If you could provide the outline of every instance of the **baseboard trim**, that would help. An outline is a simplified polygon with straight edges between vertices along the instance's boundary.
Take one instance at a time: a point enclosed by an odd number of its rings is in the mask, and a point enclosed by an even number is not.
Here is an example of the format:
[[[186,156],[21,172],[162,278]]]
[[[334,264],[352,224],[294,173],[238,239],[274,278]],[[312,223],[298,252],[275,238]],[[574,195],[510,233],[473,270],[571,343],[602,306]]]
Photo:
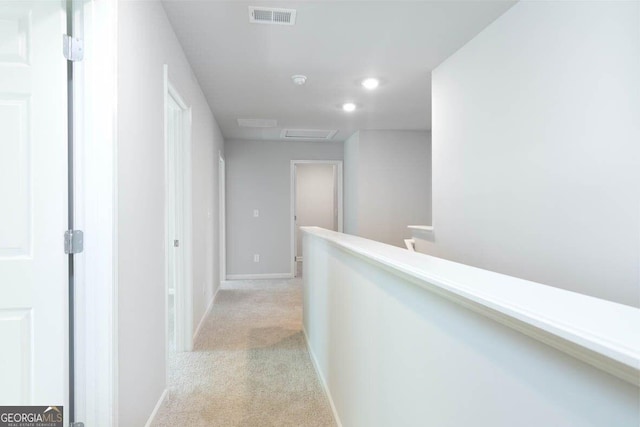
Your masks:
[[[333,415],[335,422],[338,427],[342,427],[341,421],[338,415],[336,407],[326,381],[320,369],[316,358],[312,350],[306,330],[303,325],[302,329],[305,340],[306,345],[309,353],[312,364],[321,383],[324,392],[329,402]]]
[[[218,289],[217,289],[207,307],[207,308],[204,313],[200,320],[198,325],[193,335],[193,341],[191,342],[195,343],[196,339],[201,331],[206,319],[209,315],[212,310],[214,303],[220,289],[221,285],[219,285]]]
[[[165,388],[148,419],[145,425],[145,427],[150,427],[154,421],[155,418],[167,395],[168,391],[169,390]]]
[[[275,273],[273,274],[235,274],[226,276],[227,280],[249,280],[270,279],[287,279],[295,277],[290,273]]]

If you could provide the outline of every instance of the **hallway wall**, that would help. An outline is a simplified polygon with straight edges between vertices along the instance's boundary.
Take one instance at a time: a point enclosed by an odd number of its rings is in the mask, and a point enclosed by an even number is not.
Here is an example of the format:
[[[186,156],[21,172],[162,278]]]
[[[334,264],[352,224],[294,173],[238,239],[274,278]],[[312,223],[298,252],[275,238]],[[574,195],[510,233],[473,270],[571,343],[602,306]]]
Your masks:
[[[285,275],[291,273],[291,255],[290,192],[290,160],[343,160],[343,143],[329,142],[259,141],[230,140],[225,142],[227,196],[227,275]],[[260,254],[260,263],[253,262],[253,254]],[[259,209],[259,218],[252,217],[255,209]]]
[[[640,190],[640,78],[640,3],[634,2],[581,1],[577,2],[519,2],[433,72],[433,184],[434,242],[424,241],[422,251],[439,257],[634,306],[640,306]]]
[[[170,79],[187,104],[192,107],[193,120],[192,131],[193,269],[194,329],[198,324],[219,285],[218,260],[218,150],[223,150],[223,138],[208,105],[159,2],[141,1],[121,1],[118,6],[118,238],[118,388],[119,426],[140,426],[144,425],[166,386],[165,325],[164,134],[163,64],[168,64]]]
[[[401,247],[405,246],[403,240],[412,237],[407,225],[431,225],[431,133],[426,131],[376,130],[360,130],[345,142],[345,232],[362,237]]]

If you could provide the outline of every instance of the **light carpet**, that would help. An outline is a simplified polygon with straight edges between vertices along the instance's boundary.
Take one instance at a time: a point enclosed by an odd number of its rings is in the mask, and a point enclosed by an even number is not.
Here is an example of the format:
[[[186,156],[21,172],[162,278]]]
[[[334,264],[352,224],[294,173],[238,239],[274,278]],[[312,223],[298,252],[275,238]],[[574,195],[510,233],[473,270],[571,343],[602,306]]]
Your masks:
[[[302,292],[300,279],[284,280],[270,280],[225,282],[220,289],[213,307],[194,345],[194,352],[172,353],[169,359],[170,369],[168,394],[155,419],[155,426],[335,426],[330,406],[318,379],[307,350],[302,329]]]

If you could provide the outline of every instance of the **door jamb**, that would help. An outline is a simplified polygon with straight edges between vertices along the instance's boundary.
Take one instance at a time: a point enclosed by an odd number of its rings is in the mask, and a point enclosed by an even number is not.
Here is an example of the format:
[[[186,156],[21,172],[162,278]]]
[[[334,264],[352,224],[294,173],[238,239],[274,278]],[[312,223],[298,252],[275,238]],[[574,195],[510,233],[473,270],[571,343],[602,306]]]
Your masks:
[[[296,239],[295,210],[296,197],[295,199],[296,182],[295,167],[298,164],[328,164],[336,166],[337,174],[337,184],[338,232],[343,232],[343,161],[333,160],[291,160],[290,165],[290,235],[291,239],[290,246],[291,278],[295,277],[296,271],[296,262],[295,258],[296,252]]]
[[[77,137],[74,142],[74,227],[85,232],[84,252],[76,256],[74,262],[74,277],[76,292],[75,387],[76,391],[75,419],[96,427],[118,427],[118,316],[117,160],[117,3],[97,0],[73,2],[74,17],[82,34],[74,34],[84,39],[85,52],[101,52],[87,55],[83,61],[74,63],[74,99],[77,107],[74,112],[74,126]]]

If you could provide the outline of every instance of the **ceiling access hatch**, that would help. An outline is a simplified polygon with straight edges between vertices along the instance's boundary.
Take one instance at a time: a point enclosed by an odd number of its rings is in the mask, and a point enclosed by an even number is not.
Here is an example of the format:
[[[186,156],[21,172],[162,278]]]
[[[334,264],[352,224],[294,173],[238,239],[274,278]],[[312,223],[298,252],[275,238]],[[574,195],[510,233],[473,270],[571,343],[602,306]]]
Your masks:
[[[332,139],[337,132],[337,130],[306,129],[305,129],[283,129],[281,133],[281,138],[286,139],[309,140],[320,141],[324,141]]]
[[[270,24],[279,25],[294,25],[296,17],[296,10],[294,9],[271,8],[267,7],[249,6],[249,19],[250,23]]]

